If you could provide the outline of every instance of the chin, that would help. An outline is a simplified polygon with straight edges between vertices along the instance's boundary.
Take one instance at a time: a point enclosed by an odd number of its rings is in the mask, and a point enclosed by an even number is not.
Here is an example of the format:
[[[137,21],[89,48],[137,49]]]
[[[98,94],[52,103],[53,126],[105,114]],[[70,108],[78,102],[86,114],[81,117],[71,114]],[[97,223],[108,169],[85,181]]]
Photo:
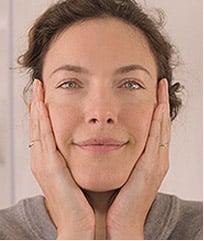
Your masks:
[[[77,174],[73,173],[73,176],[76,182],[80,187],[81,189],[94,192],[105,192],[115,190],[120,188],[124,185],[127,180],[129,175],[127,175],[129,174],[120,176],[116,173],[113,173],[108,175],[104,173],[102,174],[97,173],[93,174],[85,174],[83,171],[82,175]]]
[[[122,152],[118,154],[118,152],[109,153],[105,155],[100,155],[97,153],[95,154],[76,152],[71,153],[68,163],[69,168],[75,181],[83,190],[87,190],[95,192],[105,192],[115,190],[121,188],[127,181],[135,165],[135,157],[133,160],[132,155],[137,157],[137,153],[128,151]]]

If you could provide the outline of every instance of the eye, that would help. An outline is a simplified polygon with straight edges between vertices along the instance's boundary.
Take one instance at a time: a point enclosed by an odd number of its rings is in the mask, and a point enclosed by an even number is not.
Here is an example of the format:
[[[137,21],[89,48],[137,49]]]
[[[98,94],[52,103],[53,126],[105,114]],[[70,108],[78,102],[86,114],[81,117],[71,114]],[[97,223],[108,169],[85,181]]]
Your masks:
[[[77,81],[71,80],[69,81],[64,82],[57,87],[59,87],[65,89],[71,89],[80,88],[79,84],[77,83],[75,82]]]
[[[143,88],[141,84],[140,84],[134,80],[128,80],[124,83],[123,83],[121,87],[124,88],[132,90]]]

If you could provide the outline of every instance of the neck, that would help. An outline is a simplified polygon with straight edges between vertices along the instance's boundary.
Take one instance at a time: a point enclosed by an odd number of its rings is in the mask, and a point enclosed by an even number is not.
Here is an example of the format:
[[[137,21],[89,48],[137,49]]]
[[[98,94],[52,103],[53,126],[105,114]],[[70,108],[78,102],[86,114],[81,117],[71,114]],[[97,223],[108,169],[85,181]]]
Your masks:
[[[105,239],[107,238],[106,231],[106,216],[107,212],[113,201],[117,193],[117,191],[102,192],[98,192],[84,191],[85,195],[86,195],[87,199],[94,210],[95,214],[96,222],[95,239],[101,239],[99,240]]]
[[[102,192],[96,192],[88,191],[84,191],[84,193],[87,199],[94,210],[96,212],[102,213],[106,213],[108,209],[112,203],[116,195],[117,191],[115,189],[114,191]]]

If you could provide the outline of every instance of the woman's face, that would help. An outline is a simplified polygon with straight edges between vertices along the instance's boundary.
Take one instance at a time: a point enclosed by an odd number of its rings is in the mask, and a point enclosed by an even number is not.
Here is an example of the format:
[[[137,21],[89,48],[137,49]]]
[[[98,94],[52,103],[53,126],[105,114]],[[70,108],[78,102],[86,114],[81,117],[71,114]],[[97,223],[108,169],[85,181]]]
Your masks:
[[[143,151],[147,140],[153,112],[157,101],[157,70],[155,60],[146,40],[141,32],[137,29],[119,20],[112,18],[90,20],[73,25],[60,34],[52,43],[45,58],[43,69],[43,77],[45,92],[45,102],[48,108],[57,146],[65,159],[75,180],[82,189],[101,192],[115,189],[121,187],[127,180],[133,168]]]

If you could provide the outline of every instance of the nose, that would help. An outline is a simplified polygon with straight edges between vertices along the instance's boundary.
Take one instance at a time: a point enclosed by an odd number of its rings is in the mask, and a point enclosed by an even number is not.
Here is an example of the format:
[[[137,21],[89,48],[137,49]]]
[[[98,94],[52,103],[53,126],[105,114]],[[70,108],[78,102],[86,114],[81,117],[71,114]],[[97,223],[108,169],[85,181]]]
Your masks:
[[[116,119],[110,114],[112,113],[106,113],[105,115],[101,115],[101,113],[99,116],[98,112],[96,115],[96,113],[94,114],[88,118],[87,123],[92,124],[101,124],[99,125],[106,124],[110,124],[108,125],[116,123]]]
[[[109,98],[106,93],[103,97],[97,96],[88,99],[85,104],[85,120],[87,124],[89,124],[101,126],[107,125],[110,126],[116,124],[118,121],[118,108],[117,101],[113,99],[115,98],[109,96]]]

